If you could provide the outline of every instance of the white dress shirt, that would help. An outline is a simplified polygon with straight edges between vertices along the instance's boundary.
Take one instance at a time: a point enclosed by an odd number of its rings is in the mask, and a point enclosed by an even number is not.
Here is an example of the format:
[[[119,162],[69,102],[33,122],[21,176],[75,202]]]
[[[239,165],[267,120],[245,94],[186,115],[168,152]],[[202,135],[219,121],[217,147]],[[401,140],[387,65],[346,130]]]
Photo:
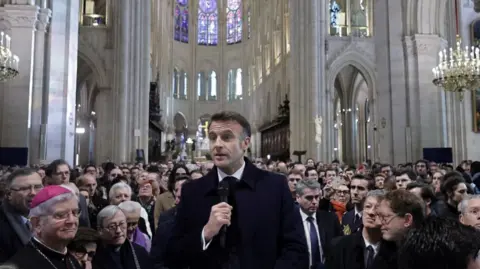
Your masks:
[[[243,174],[245,167],[245,161],[242,166],[236,172],[231,175],[229,175],[217,167],[217,171],[219,182],[221,182],[225,177],[230,176],[234,177],[238,180],[240,180]],[[204,229],[202,229],[201,237],[203,248],[203,250],[206,250],[210,244],[212,240],[211,240],[208,242],[206,242],[204,234]]]
[[[300,209],[300,212],[306,238],[306,242],[308,247],[309,255],[309,265],[312,266],[312,255],[310,233],[310,227],[311,223],[306,219],[311,216],[314,220],[314,224],[317,235],[319,246],[320,252],[320,256],[322,260],[322,262],[324,262],[324,258],[323,249],[321,244],[321,240],[319,232],[318,224],[316,218],[316,214],[314,214],[310,216],[305,213]]]

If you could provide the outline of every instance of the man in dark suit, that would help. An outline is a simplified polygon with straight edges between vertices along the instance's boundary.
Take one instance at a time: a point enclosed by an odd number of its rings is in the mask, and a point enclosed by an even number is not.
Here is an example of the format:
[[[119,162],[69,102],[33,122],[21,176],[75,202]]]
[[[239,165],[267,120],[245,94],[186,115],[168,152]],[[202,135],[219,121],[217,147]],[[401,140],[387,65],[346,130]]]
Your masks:
[[[333,238],[343,235],[338,219],[334,213],[322,210],[318,210],[319,204],[321,197],[321,185],[317,180],[309,179],[299,181],[296,185],[296,197],[300,214],[300,219],[298,228],[300,231],[304,231],[303,238],[306,242],[310,256],[310,268],[315,269],[324,268],[324,261],[325,257],[330,251],[331,242]]]
[[[19,250],[24,248],[30,241],[32,234],[28,217],[31,203],[36,194],[43,188],[41,176],[32,169],[26,168],[22,168],[14,171],[8,176],[6,184],[7,189],[5,198],[0,208],[0,264],[4,263],[16,254]]]
[[[175,224],[175,218],[177,210],[176,206],[164,212],[159,216],[157,229],[152,241],[152,245],[150,253],[151,258],[154,263],[154,269],[167,269],[164,263],[166,251],[167,244],[169,239],[171,235],[171,232]],[[181,199],[181,192],[183,184],[191,181],[190,177],[186,175],[182,176],[176,177],[175,187],[173,193],[175,197],[175,204],[178,205]]]
[[[368,191],[373,190],[376,183],[372,180],[367,179],[364,175],[358,174],[352,177],[350,184],[351,203],[353,204],[354,208],[343,215],[342,220],[343,229],[346,236],[347,235],[353,233],[358,232],[362,230],[362,225],[363,205]]]
[[[258,169],[243,156],[250,143],[251,130],[248,121],[236,112],[220,112],[212,116],[208,130],[208,138],[210,142],[211,155],[215,166],[207,175],[182,187],[182,199],[178,207],[171,238],[167,244],[166,266],[172,268],[187,267],[191,269],[204,268],[214,269],[227,268],[256,269],[302,269],[308,267],[308,253],[305,243],[301,238],[301,232],[295,229],[295,221],[298,217],[298,211],[294,210],[294,206],[285,176]],[[231,191],[228,198],[228,203],[221,202],[217,190],[220,183],[224,180],[229,183]],[[228,225],[226,232],[221,228]]]
[[[361,232],[354,233],[334,240],[332,247],[333,251],[330,252],[326,260],[326,269],[396,269],[396,244],[393,242],[389,242],[382,239],[381,224],[377,218],[376,208],[384,196],[384,190],[373,190],[368,193],[364,203],[362,222],[363,222],[363,227]]]

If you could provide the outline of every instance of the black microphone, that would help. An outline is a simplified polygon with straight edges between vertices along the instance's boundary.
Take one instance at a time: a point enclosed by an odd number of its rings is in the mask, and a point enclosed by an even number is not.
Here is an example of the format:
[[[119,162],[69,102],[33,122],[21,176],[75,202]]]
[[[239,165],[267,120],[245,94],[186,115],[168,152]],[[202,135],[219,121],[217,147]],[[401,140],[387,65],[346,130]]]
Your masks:
[[[223,180],[219,182],[218,190],[217,191],[218,195],[220,198],[220,202],[224,202],[228,203],[228,198],[230,190],[229,182],[227,180]],[[227,225],[224,225],[221,229],[219,235],[220,242],[220,246],[225,249],[226,241]]]

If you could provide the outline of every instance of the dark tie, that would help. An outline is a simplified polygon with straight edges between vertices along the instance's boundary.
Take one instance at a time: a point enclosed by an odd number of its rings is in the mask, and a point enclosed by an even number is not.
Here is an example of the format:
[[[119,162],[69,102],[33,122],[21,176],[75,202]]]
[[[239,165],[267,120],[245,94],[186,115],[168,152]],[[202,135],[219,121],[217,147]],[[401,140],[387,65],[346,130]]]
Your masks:
[[[366,269],[371,269],[372,267],[371,265],[373,264],[374,256],[374,250],[372,246],[370,245],[366,248],[367,254],[366,265]]]
[[[26,220],[25,225],[27,229],[30,233],[32,232],[31,229],[31,222],[28,220]]]
[[[359,224],[359,223],[361,219],[360,215],[359,214],[355,214],[354,221],[353,223],[356,225]]]
[[[310,225],[310,238],[312,266],[311,268],[317,268],[321,263],[321,257],[319,241],[318,235],[314,224],[315,220],[314,218],[310,216],[310,217],[306,218]]]

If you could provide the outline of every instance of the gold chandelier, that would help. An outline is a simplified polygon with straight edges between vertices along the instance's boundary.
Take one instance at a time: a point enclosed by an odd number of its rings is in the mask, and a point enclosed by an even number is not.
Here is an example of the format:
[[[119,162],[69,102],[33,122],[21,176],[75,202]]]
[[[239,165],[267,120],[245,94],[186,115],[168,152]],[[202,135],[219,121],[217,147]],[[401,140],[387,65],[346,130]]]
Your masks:
[[[433,82],[436,86],[441,87],[446,91],[459,93],[461,101],[463,98],[463,94],[465,90],[474,90],[480,87],[480,50],[478,47],[470,46],[461,47],[461,39],[457,34],[456,48],[445,49],[439,52],[439,64],[432,70],[434,77]]]
[[[3,82],[11,79],[17,76],[19,73],[18,69],[19,65],[19,57],[13,54],[11,50],[11,37],[2,32],[0,34],[0,81]]]

